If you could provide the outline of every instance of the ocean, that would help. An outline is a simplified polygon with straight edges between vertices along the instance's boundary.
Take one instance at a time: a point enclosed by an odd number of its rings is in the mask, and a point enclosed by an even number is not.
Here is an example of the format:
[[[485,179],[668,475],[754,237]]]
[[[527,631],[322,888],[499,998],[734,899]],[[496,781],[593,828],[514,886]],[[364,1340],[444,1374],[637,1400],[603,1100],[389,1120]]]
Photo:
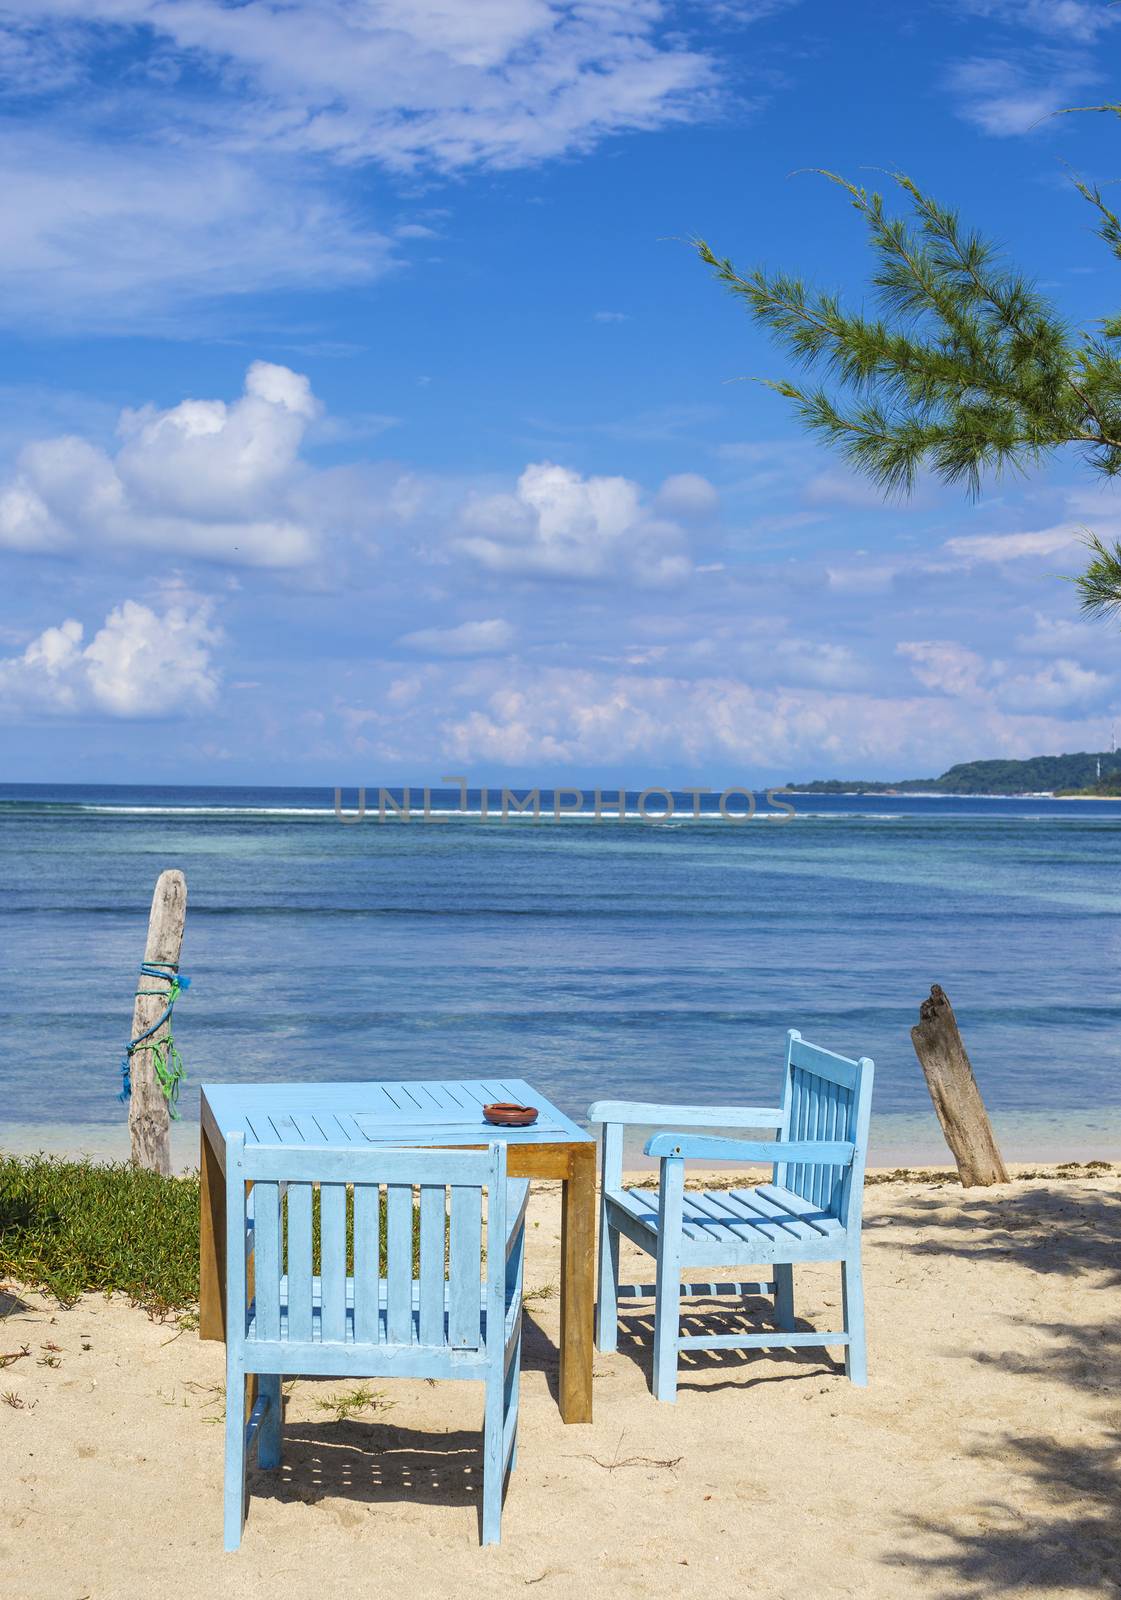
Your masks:
[[[709,796],[699,817],[681,796],[669,821],[616,817],[611,796],[602,815],[542,816],[483,817],[479,792],[433,791],[430,818],[378,820],[377,789],[369,790],[365,820],[340,825],[331,789],[0,785],[0,1145],[126,1154],[126,1109],[118,1103],[119,1066],[154,879],[167,866],[187,873],[188,907],[182,966],[193,982],[176,1007],[176,1034],[188,1071],[175,1147],[182,1161],[195,1149],[199,1082],[521,1075],[578,1119],[595,1097],[766,1103],[775,1100],[787,1027],[844,1053],[876,1059],[873,1160],[892,1163],[948,1160],[908,1034],[932,981],[948,991],[1001,1142],[1009,1159],[1121,1159],[1121,802],[919,796],[781,795],[791,818],[759,796],[754,819],[727,821]]]

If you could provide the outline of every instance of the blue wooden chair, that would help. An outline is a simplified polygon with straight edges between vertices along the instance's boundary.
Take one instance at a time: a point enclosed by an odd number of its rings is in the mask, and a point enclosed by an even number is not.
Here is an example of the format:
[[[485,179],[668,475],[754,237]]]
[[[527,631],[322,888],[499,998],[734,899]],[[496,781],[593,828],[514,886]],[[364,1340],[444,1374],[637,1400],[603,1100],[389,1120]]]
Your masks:
[[[227,1357],[225,1547],[238,1549],[245,1519],[245,1460],[255,1442],[261,1469],[276,1468],[282,1455],[281,1375],[476,1379],[485,1382],[481,1532],[483,1544],[499,1542],[504,1483],[515,1462],[520,1373],[525,1217],[529,1183],[506,1178],[506,1145],[494,1142],[484,1150],[427,1150],[373,1147],[349,1151],[246,1144],[241,1133],[226,1142],[227,1222]],[[313,1188],[319,1187],[321,1272],[313,1276]],[[258,1378],[258,1394],[246,1421],[246,1379]],[[487,1250],[482,1252],[483,1188],[487,1191]],[[348,1246],[347,1210],[352,1186],[353,1244]],[[380,1239],[385,1238],[385,1276],[379,1266]],[[414,1276],[414,1249],[418,1251],[419,1275]]]
[[[672,1106],[603,1101],[590,1106],[589,1121],[602,1124],[602,1187],[596,1345],[604,1353],[617,1349],[619,1295],[655,1299],[654,1393],[659,1400],[675,1401],[680,1350],[817,1346],[844,1346],[846,1375],[859,1386],[867,1383],[860,1245],[863,1185],[874,1063],[867,1056],[855,1062],[805,1041],[795,1029],[788,1033],[783,1103],[780,1109]],[[680,1299],[721,1294],[773,1296],[777,1330],[737,1334],[681,1336]],[[843,1331],[794,1331],[793,1265],[813,1261],[841,1262]],[[660,1159],[659,1191],[627,1190],[622,1185],[622,1130],[627,1124],[679,1128],[772,1128],[778,1137],[762,1143],[668,1131],[648,1140],[645,1152]],[[774,1162],[771,1182],[749,1190],[684,1192],[684,1160]],[[623,1235],[656,1260],[656,1285],[619,1285],[619,1238]],[[773,1279],[759,1282],[681,1282],[682,1269],[760,1266],[771,1266]]]

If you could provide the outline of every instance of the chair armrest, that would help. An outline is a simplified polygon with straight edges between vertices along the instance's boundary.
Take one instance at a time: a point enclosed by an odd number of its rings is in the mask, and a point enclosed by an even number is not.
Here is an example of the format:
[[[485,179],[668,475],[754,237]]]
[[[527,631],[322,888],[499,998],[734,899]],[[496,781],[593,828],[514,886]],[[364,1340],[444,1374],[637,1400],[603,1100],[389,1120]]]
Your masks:
[[[598,1101],[589,1106],[588,1119],[589,1123],[657,1125],[664,1124],[674,1127],[722,1127],[779,1128],[782,1123],[782,1110],[774,1108],[664,1105],[660,1104],[618,1101]]]
[[[749,1141],[665,1132],[652,1136],[645,1145],[645,1154],[656,1158],[685,1157],[758,1162],[803,1163],[849,1166],[854,1160],[855,1144],[850,1141]]]

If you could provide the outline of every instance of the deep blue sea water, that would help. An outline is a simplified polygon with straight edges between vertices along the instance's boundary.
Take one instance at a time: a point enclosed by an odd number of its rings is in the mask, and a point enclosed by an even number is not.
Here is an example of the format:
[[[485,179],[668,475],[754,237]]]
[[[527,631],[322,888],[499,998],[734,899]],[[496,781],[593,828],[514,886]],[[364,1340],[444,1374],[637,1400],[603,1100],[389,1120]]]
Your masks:
[[[182,967],[194,981],[176,1010],[176,1033],[189,1069],[183,1121],[196,1115],[201,1080],[523,1075],[577,1117],[596,1096],[772,1101],[786,1028],[878,1063],[875,1109],[891,1158],[929,1159],[941,1148],[908,1033],[933,980],[949,992],[993,1116],[1021,1155],[1121,1144],[1121,803],[891,796],[794,796],[792,820],[760,812],[750,823],[681,815],[659,826],[633,819],[491,820],[455,813],[457,792],[432,796],[448,821],[378,822],[375,790],[364,823],[342,827],[324,790],[0,786],[0,1127],[123,1130],[117,1071],[154,878],[168,865],[186,871],[189,899]]]

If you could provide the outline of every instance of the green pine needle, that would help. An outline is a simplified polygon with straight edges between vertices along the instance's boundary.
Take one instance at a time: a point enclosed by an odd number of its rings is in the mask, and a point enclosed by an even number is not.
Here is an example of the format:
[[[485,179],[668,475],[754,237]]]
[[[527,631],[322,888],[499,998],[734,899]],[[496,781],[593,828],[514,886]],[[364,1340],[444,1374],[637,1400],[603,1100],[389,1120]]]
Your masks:
[[[838,294],[814,288],[790,273],[759,268],[743,275],[701,238],[693,242],[700,258],[813,383],[786,378],[763,380],[792,404],[803,427],[823,440],[886,493],[910,493],[923,471],[978,496],[986,477],[1033,469],[1064,448],[1076,449],[1091,469],[1106,476],[1121,475],[1121,316],[1106,318],[1093,333],[1074,329],[1025,275],[1004,262],[999,251],[901,172],[891,176],[908,203],[908,216],[889,216],[883,197],[822,169],[819,174],[843,190],[867,227],[875,264],[871,277],[875,314],[846,310]],[[1078,582],[1084,610],[1097,616],[1121,610],[1121,549],[1092,544],[1095,560]],[[1121,221],[1097,188],[1075,179],[1077,189],[1097,211],[1099,236],[1121,258]]]

